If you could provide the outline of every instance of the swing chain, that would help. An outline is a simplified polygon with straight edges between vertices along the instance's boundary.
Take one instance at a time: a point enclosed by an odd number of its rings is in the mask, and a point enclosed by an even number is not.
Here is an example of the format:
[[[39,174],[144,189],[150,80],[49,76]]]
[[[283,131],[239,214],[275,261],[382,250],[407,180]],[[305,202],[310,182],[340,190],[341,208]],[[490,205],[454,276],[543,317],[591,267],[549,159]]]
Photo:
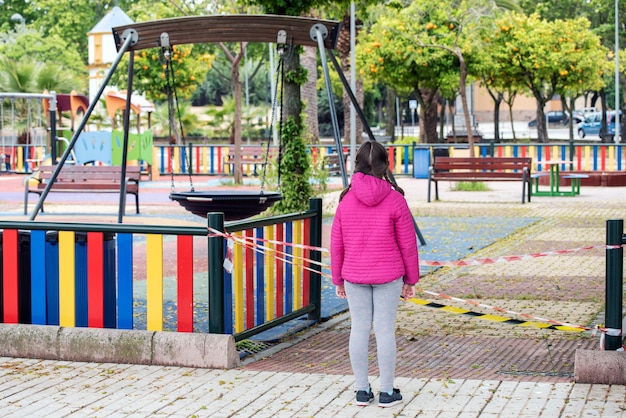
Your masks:
[[[282,90],[283,70],[283,55],[280,43],[278,46],[279,55],[279,59],[277,67],[275,88],[274,95],[274,101],[272,105],[272,110],[270,123],[270,127],[268,131],[267,144],[265,151],[265,158],[261,180],[261,193],[264,189],[266,180],[266,173],[269,162],[269,152],[271,143],[272,129],[276,117],[276,113],[278,98],[278,93],[279,79],[281,82],[281,101],[280,99],[281,107],[281,116],[279,126],[279,151],[278,182],[277,186],[280,191],[280,161],[282,153],[282,139],[281,135],[282,129],[282,96],[283,88]]]
[[[176,88],[173,82],[174,78],[174,71],[172,65],[172,51],[173,47],[170,45],[168,33],[163,32],[160,37],[160,41],[162,61],[165,65],[166,77],[166,91],[168,99],[168,133],[170,144],[170,155],[171,193],[175,192],[174,174],[173,170],[174,164],[174,152],[172,133],[172,125],[174,118],[174,104],[176,107],[176,113],[179,123],[180,133],[183,145],[182,152],[187,163],[187,168],[189,176],[190,189],[193,193],[194,189],[190,168],[191,164],[191,155],[187,155],[185,147],[185,135],[181,117]]]

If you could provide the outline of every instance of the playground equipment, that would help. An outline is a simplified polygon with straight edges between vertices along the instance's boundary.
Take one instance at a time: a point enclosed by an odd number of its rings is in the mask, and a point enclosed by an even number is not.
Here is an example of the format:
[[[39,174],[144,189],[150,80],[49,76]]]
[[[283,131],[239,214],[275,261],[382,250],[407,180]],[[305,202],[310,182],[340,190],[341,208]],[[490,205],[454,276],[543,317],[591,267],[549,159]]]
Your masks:
[[[114,37],[120,51],[122,46],[122,41],[129,37],[137,37],[129,49],[138,50],[154,46],[153,42],[145,42],[150,39],[158,39],[166,65],[166,73],[169,83],[174,74],[169,57],[173,45],[180,44],[216,42],[275,42],[279,49],[280,67],[284,50],[290,51],[296,45],[318,46],[322,50],[335,48],[339,26],[338,22],[283,16],[234,15],[236,16],[213,16],[189,17],[142,23],[113,28]],[[172,192],[170,197],[186,209],[197,215],[204,216],[209,212],[219,211],[224,213],[228,220],[242,219],[260,213],[283,197],[279,192],[267,192],[263,190],[264,180],[260,192],[251,192],[195,191],[190,177],[190,192]],[[337,146],[341,148],[341,141],[337,130]],[[175,94],[175,90],[168,89],[168,94]],[[129,78],[129,90],[133,81]],[[264,165],[267,166],[267,153]],[[178,102],[170,99],[170,103]]]
[[[118,53],[81,123],[80,133],[125,53],[156,47],[169,48],[173,45],[222,42],[255,42],[276,43],[290,48],[296,45],[317,47],[321,58],[333,129],[333,134],[337,151],[342,154],[339,162],[344,187],[348,186],[345,163],[326,56],[327,52],[358,115],[370,140],[376,140],[350,87],[332,51],[336,45],[340,26],[340,22],[292,16],[258,15],[218,15],[185,17],[129,24],[112,28]],[[126,110],[124,114],[124,133],[122,165],[125,168],[127,161],[131,101],[133,86],[133,76],[134,54],[129,54],[128,81],[126,92]],[[202,209],[207,213],[214,209],[213,204],[216,200],[209,191],[203,194],[193,191],[194,211],[203,201],[207,205]],[[76,144],[77,136],[76,132],[50,181],[50,185],[54,182],[71,149]],[[228,208],[238,205],[251,205],[249,200],[242,199],[229,202],[226,208],[221,201],[220,207],[228,217]],[[37,215],[50,188],[45,188],[31,218]],[[121,196],[117,221],[121,224],[124,211]],[[422,245],[426,244],[416,224],[416,233]],[[259,201],[268,202],[266,198],[259,193]],[[259,213],[264,210],[259,204]],[[387,173],[393,180],[393,173]],[[187,196],[184,202],[191,202]]]
[[[44,147],[47,142],[52,143],[56,142],[47,140],[47,126],[50,126],[50,138],[56,138],[56,108],[57,96],[55,92],[41,94],[17,93],[0,93],[0,171],[8,171],[10,167],[16,164],[9,164],[13,158],[28,163],[35,163],[43,159],[43,155],[36,155],[36,149]],[[54,107],[49,109],[45,106],[49,101],[55,103]],[[48,122],[44,118],[44,111],[48,113]],[[17,156],[18,152],[24,155]]]
[[[327,87],[331,86],[324,51],[335,47],[339,26],[338,22],[287,16],[255,15],[230,15],[228,16],[211,16],[187,17],[132,24],[113,28],[118,54],[111,66],[100,88],[86,112],[83,120],[71,140],[50,180],[49,186],[44,190],[34,210],[31,220],[38,214],[50,189],[78,138],[78,134],[84,127],[125,52],[153,48],[156,40],[159,46],[168,48],[172,45],[181,44],[215,42],[275,42],[291,46],[296,45],[317,46],[322,55]],[[126,91],[126,109],[124,113],[124,134],[122,164],[122,175],[124,177],[128,154],[129,126],[133,77],[134,54],[129,54],[128,84]],[[196,192],[191,201],[187,195],[184,202],[194,202],[194,207],[202,202],[209,204],[216,200],[210,193],[199,196]],[[337,148],[341,151],[341,139],[335,114],[333,121]],[[250,201],[245,199],[229,200],[229,208],[235,202],[242,206],[249,206]],[[274,196],[270,199],[260,195],[254,198],[266,204],[279,196]],[[118,223],[122,223],[123,203],[120,197]],[[344,183],[347,187],[347,177],[345,171],[345,164],[341,164]],[[332,90],[328,88],[329,100],[333,104]],[[211,210],[209,205],[205,213]]]

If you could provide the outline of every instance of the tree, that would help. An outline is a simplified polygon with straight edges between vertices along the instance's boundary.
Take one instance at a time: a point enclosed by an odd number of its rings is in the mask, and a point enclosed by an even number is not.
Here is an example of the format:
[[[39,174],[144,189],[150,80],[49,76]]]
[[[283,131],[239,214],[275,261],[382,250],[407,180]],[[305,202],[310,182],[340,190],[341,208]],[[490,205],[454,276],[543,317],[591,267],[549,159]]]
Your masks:
[[[474,141],[466,92],[466,85],[468,77],[468,67],[466,61],[466,54],[471,54],[472,49],[473,35],[483,17],[491,15],[494,9],[492,2],[483,0],[441,0],[437,3],[427,0],[413,2],[406,10],[410,22],[419,22],[423,25],[414,27],[412,31],[399,31],[398,34],[413,40],[423,48],[430,48],[441,49],[453,55],[458,64],[458,91],[460,96],[468,139],[470,155],[473,157]]]
[[[303,126],[304,122],[302,117],[303,105],[301,98],[301,87],[307,80],[307,72],[300,64],[300,56],[303,47],[296,46],[292,51],[286,51],[284,55],[283,67],[284,75],[283,91],[284,96],[283,109],[283,124],[281,138],[281,142],[283,146],[282,160],[280,166],[281,189],[283,194],[283,199],[275,204],[272,209],[278,212],[290,212],[306,210],[309,204],[308,200],[314,194],[309,181],[311,170],[307,153],[305,140],[303,136]],[[326,0],[306,0],[286,2],[282,0],[248,0],[248,4],[260,5],[265,13],[281,15],[301,16],[307,14],[313,9],[330,2]]]
[[[116,4],[123,9],[127,10],[133,2],[132,0],[73,0],[69,3],[65,1],[51,0],[30,0],[27,4],[23,11],[26,22],[42,29],[44,37],[54,37],[63,39],[69,48],[79,53],[83,64],[87,64],[88,56],[88,39],[86,35]],[[155,8],[152,3],[149,8]]]
[[[63,39],[57,36],[45,36],[40,32],[34,29],[25,27],[20,27],[15,30],[0,34],[0,55],[6,64],[10,62],[37,65],[41,68],[50,66],[50,70],[45,70],[40,75],[52,74],[57,82],[49,80],[47,86],[43,86],[35,80],[31,80],[35,88],[46,88],[50,90],[54,87],[59,92],[75,90],[81,92],[85,91],[87,72],[79,54],[67,45]],[[30,91],[40,93],[42,89]],[[59,84],[54,86],[51,84]]]
[[[382,82],[392,88],[400,95],[407,97],[413,91],[420,105],[420,128],[421,142],[437,143],[437,116],[438,92],[443,83],[448,83],[452,80],[458,80],[458,76],[450,77],[450,74],[458,74],[458,63],[453,56],[443,49],[429,46],[419,46],[411,36],[427,25],[422,19],[412,20],[416,15],[408,12],[409,7],[381,9],[380,14],[376,16],[376,21],[362,38],[357,46],[357,60],[361,76]]]
[[[507,77],[518,80],[531,92],[537,103],[537,130],[539,142],[547,142],[548,138],[544,109],[547,102],[557,94],[567,95],[575,92],[579,94],[585,89],[596,88],[602,84],[597,78],[602,76],[603,66],[606,61],[606,51],[601,47],[599,39],[589,31],[589,22],[583,18],[570,21],[557,20],[551,23],[541,19],[537,15],[525,16],[515,13],[507,13],[497,20],[496,27],[499,32],[493,35],[493,52],[496,59],[510,64],[506,67]]]

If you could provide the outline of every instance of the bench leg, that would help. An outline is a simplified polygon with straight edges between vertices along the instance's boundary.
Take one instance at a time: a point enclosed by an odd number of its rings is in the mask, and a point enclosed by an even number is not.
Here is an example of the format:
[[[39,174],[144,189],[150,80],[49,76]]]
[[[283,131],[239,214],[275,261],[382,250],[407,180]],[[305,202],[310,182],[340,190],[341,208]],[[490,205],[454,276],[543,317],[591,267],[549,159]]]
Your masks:
[[[28,183],[26,186],[24,198],[24,215],[27,215],[28,201],[28,194],[29,196],[28,187]]]
[[[431,200],[431,180],[429,177],[428,182],[428,189],[427,202],[430,202]]]
[[[139,193],[135,194],[136,206],[136,214],[139,214],[140,212],[139,207],[138,194]]]

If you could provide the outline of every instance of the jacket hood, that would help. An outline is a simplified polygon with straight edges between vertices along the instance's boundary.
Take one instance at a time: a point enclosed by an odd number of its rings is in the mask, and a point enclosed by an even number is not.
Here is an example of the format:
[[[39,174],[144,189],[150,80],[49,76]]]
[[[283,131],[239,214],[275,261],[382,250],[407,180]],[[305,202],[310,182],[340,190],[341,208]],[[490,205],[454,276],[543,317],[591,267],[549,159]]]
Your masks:
[[[391,186],[387,181],[374,176],[368,175],[358,172],[352,176],[351,185],[351,190],[359,201],[368,206],[376,206],[387,197],[392,190]]]

